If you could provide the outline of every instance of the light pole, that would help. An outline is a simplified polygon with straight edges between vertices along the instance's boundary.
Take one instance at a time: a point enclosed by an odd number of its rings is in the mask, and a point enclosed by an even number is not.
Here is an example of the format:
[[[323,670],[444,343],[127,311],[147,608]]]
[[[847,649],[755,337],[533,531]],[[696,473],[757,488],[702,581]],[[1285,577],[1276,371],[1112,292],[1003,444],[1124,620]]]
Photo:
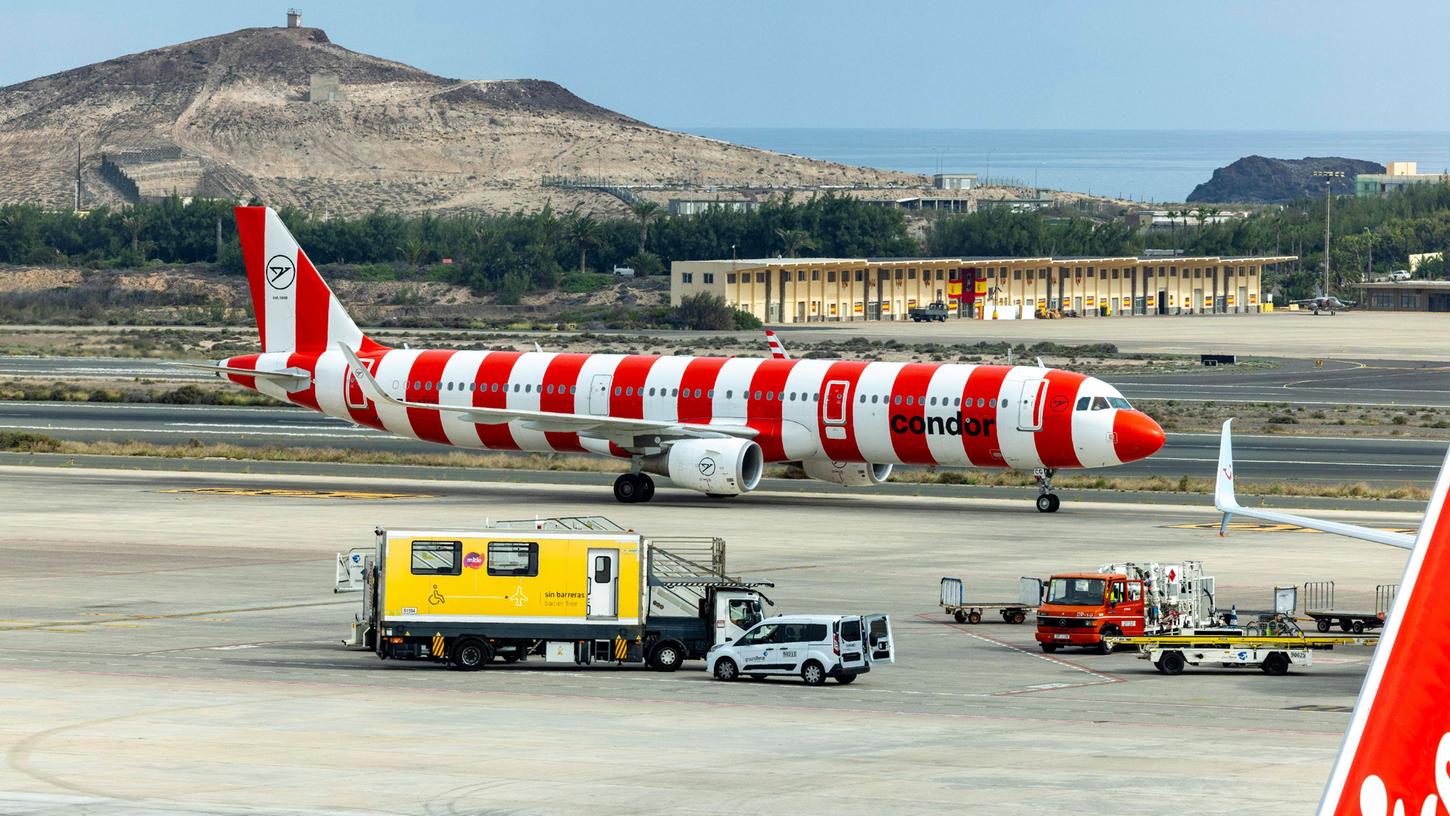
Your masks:
[[[1342,171],[1320,170],[1312,172],[1314,176],[1325,178],[1326,188],[1326,212],[1323,269],[1323,284],[1320,295],[1327,297],[1330,293],[1330,267],[1329,263],[1330,247],[1330,215],[1332,182],[1334,178],[1342,178],[1346,175]]]

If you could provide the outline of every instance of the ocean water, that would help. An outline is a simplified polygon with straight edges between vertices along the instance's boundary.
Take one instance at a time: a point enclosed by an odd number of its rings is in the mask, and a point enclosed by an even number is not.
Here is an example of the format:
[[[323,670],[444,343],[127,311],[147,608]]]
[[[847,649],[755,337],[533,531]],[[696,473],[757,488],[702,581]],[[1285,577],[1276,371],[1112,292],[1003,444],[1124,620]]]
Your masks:
[[[969,172],[1024,184],[1153,202],[1182,202],[1197,184],[1207,181],[1215,169],[1248,155],[1288,158],[1336,156],[1386,163],[1392,161],[1418,161],[1420,173],[1450,170],[1450,133],[1426,132],[1059,130],[852,129],[776,128],[683,128],[689,132],[760,148],[855,165],[919,173]]]

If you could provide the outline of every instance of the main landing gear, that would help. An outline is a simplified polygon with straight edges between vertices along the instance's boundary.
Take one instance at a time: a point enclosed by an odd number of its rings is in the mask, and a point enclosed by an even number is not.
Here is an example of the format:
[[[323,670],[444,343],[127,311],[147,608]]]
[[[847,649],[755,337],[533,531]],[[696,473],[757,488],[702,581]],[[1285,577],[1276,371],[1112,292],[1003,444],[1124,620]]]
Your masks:
[[[653,497],[655,492],[655,485],[653,480],[649,475],[642,473],[626,473],[619,476],[614,485],[614,494],[616,499],[623,503],[649,502]]]
[[[1036,500],[1036,507],[1039,512],[1046,513],[1054,513],[1060,508],[1060,499],[1052,491],[1051,479],[1055,473],[1055,469],[1038,468],[1032,473],[1039,490],[1039,495]]]

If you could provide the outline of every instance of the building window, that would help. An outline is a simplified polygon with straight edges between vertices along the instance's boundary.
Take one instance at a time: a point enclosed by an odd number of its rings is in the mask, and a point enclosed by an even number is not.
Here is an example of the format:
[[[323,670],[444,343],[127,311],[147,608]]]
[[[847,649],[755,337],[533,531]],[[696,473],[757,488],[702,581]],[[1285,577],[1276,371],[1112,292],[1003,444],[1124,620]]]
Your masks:
[[[904,277],[904,269],[895,269],[895,279],[898,281],[902,281]]]
[[[1022,280],[1022,270],[1018,269],[1013,271],[1013,280]]]
[[[681,282],[685,284],[689,284],[693,282],[693,274],[689,272],[681,272]]]
[[[703,284],[714,284],[714,273],[707,272],[703,274]]]
[[[811,281],[820,281],[820,270],[811,270]]]
[[[1170,275],[1175,278],[1178,277],[1178,271],[1176,267],[1177,266],[1169,267],[1170,271]]]
[[[802,282],[806,280],[806,270],[798,270],[796,276],[796,280]]]
[[[737,274],[732,272],[727,274],[727,283],[731,284],[735,284],[737,280]]]
[[[864,281],[865,271],[863,270],[857,270],[855,273],[855,280],[858,282]]]
[[[1394,306],[1394,295],[1390,293],[1381,293],[1377,292],[1372,294],[1372,307],[1378,309],[1392,309]]]
[[[908,270],[907,276],[909,280],[916,280],[917,274],[917,270],[913,268]]]
[[[756,283],[766,283],[766,273],[762,271],[756,273]]]
[[[1086,269],[1086,277],[1090,279],[1094,277],[1095,275],[1094,271],[1094,267],[1088,266]]]
[[[538,544],[531,542],[489,542],[488,547],[487,569],[489,576],[505,576],[534,577],[538,575]]]
[[[412,542],[411,555],[411,573],[417,575],[461,575],[461,541],[430,541],[420,540]]]
[[[1104,269],[1099,269],[1099,280],[1108,280],[1108,270]]]
[[[1410,294],[1406,293],[1400,295],[1400,308],[1405,309],[1417,309],[1419,305],[1419,298],[1418,294]]]
[[[828,282],[833,283],[837,282],[837,275],[836,271],[832,270],[827,272],[827,278]]]
[[[1203,278],[1203,270],[1200,268],[1195,268],[1193,278]]]

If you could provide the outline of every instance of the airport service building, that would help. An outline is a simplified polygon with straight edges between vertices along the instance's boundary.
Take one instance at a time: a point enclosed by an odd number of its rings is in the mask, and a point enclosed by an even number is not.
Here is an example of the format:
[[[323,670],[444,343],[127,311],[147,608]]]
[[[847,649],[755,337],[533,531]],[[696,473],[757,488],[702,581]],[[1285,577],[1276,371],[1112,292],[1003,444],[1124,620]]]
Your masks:
[[[1239,257],[1185,257],[1181,256],[1033,258],[822,258],[674,261],[671,270],[671,303],[677,305],[684,297],[704,292],[718,295],[731,305],[770,323],[906,319],[911,309],[938,301],[947,302],[951,315],[990,319],[1029,318],[1049,311],[1088,316],[1171,315],[1268,311],[1261,288],[1264,270],[1296,259],[1292,255]]]

